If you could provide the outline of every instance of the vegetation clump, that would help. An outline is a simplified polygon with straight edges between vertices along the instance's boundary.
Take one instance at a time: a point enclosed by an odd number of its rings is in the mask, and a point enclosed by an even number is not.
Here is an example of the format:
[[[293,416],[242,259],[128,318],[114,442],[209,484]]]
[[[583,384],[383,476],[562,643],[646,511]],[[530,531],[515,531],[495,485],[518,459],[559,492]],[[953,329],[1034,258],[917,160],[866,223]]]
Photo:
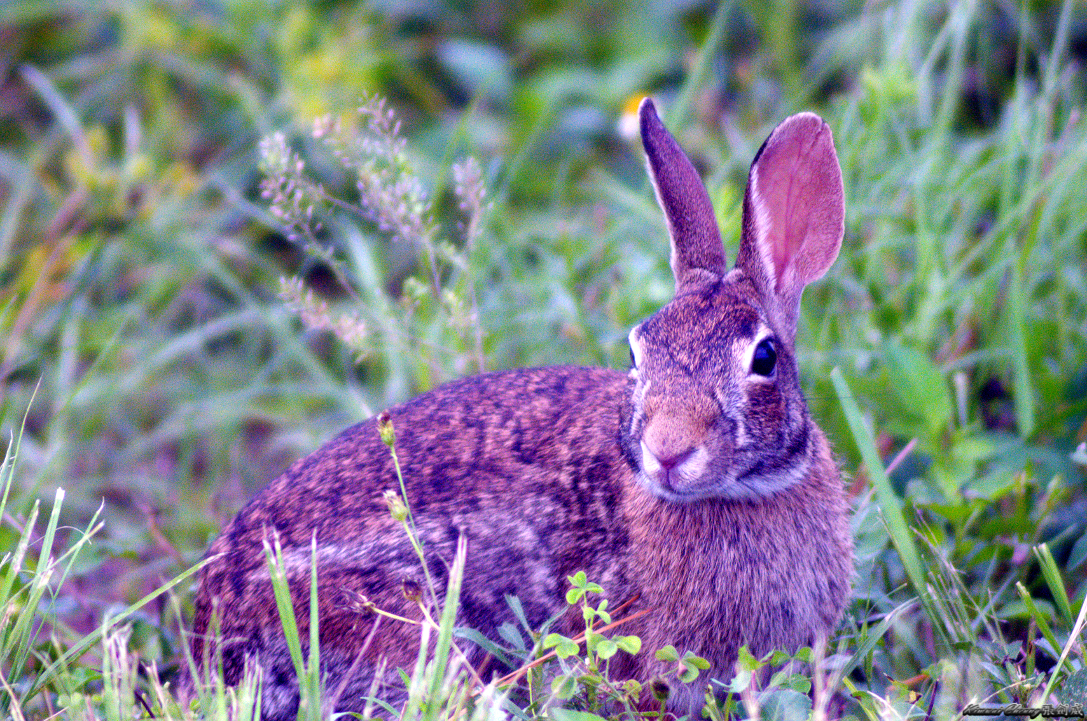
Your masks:
[[[824,283],[805,294],[799,337],[807,401],[851,477],[858,578],[846,619],[826,648],[742,661],[703,713],[710,718],[960,718],[966,709],[1087,703],[1083,634],[1087,589],[1087,199],[1083,6],[1068,0],[1046,4],[939,2],[722,4],[711,12],[686,3],[569,5],[512,9],[447,4],[132,3],[124,5],[16,2],[0,7],[0,32],[8,52],[0,82],[0,421],[7,442],[0,480],[0,713],[15,718],[251,718],[259,701],[257,674],[236,687],[209,687],[191,704],[174,698],[194,567],[207,544],[251,493],[344,425],[440,383],[478,370],[559,363],[626,366],[626,331],[671,294],[656,209],[621,121],[628,99],[653,91],[704,172],[727,244],[737,239],[744,167],[775,122],[800,109],[816,109],[833,126],[847,194],[843,255]],[[574,720],[635,716],[631,688],[609,682],[608,655],[635,646],[590,581],[574,577],[586,638],[559,638],[540,628],[507,628],[494,652],[525,668],[519,691],[473,678],[451,649],[473,641],[439,619],[419,632],[450,638],[450,656],[403,671],[417,682],[408,715],[436,717],[453,707],[473,716]],[[698,660],[664,648],[679,675],[698,672]]]

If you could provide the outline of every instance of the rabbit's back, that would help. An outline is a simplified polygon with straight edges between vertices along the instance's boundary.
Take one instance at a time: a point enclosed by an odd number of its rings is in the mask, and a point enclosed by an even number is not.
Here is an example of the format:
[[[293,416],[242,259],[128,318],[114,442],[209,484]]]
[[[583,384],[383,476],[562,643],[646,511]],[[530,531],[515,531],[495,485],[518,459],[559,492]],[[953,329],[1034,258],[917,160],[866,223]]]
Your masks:
[[[504,596],[517,596],[531,622],[538,624],[562,610],[567,576],[583,569],[599,582],[625,588],[620,562],[630,538],[616,511],[632,473],[621,454],[619,416],[628,381],[623,374],[602,368],[548,367],[488,374],[453,382],[389,410],[408,500],[430,569],[441,592],[461,533],[468,539],[468,556],[459,623],[491,632],[512,617]],[[312,537],[316,537],[323,666],[351,664],[377,617],[369,606],[418,619],[417,601],[425,586],[421,565],[401,525],[391,514],[382,492],[401,489],[389,448],[381,441],[376,418],[350,428],[292,467],[252,499],[208,550],[215,558],[201,576],[194,622],[194,654],[199,662],[206,651],[201,636],[214,633],[212,615],[217,609],[225,682],[238,682],[246,655],[259,656],[266,671],[275,658],[289,665],[267,569],[264,540],[278,537],[302,628],[306,627]],[[380,642],[372,647],[394,665],[409,665],[418,647],[418,629],[383,619]],[[326,657],[326,645],[339,659]]]

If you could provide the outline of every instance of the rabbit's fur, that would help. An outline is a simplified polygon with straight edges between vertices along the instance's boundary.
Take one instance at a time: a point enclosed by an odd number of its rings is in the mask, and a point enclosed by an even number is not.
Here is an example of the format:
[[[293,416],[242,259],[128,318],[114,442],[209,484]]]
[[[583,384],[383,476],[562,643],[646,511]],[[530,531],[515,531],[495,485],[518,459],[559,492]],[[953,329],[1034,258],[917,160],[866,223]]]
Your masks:
[[[603,586],[614,607],[633,598],[629,613],[650,610],[621,630],[642,637],[643,652],[618,670],[644,680],[663,669],[652,653],[667,643],[710,660],[712,677],[728,677],[741,644],[757,654],[815,643],[833,631],[848,596],[852,573],[852,547],[841,480],[824,435],[809,416],[798,382],[794,340],[801,291],[824,274],[837,256],[843,232],[843,187],[830,129],[814,114],[794,115],[773,131],[752,164],[744,206],[742,237],[736,266],[729,270],[708,195],[699,176],[646,99],[639,113],[650,174],[670,229],[675,299],[630,332],[633,365],[628,374],[602,368],[552,367],[492,373],[453,382],[389,410],[410,505],[431,571],[443,590],[458,537],[467,536],[468,550],[458,623],[493,636],[499,625],[513,619],[504,596],[516,595],[534,625],[564,611],[567,576],[581,570]],[[264,667],[264,718],[293,719],[299,697],[269,579],[262,542],[276,534],[282,547],[303,639],[307,637],[311,541],[316,533],[322,670],[336,710],[360,710],[381,657],[393,668],[413,665],[419,642],[418,627],[385,619],[364,649],[376,617],[366,604],[417,620],[419,592],[425,584],[417,557],[381,494],[400,485],[374,419],[349,429],[292,467],[255,497],[212,545],[198,587],[192,649],[197,664],[221,660],[226,683],[238,682],[247,656]],[[705,687],[675,687],[669,705],[674,710],[698,709]],[[398,701],[398,676],[388,670],[382,696]],[[557,622],[572,635],[582,620],[575,612]]]

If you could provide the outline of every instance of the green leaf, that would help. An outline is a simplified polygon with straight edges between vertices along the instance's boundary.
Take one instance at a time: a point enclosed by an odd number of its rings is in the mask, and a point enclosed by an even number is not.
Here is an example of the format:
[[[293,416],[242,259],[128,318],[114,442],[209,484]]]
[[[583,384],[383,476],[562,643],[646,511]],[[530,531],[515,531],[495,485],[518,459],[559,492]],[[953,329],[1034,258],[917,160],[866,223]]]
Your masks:
[[[641,639],[637,636],[630,635],[632,636],[617,636],[613,639],[620,649],[631,655],[635,655],[640,652],[642,644]]]
[[[658,660],[669,663],[674,663],[679,661],[679,654],[675,647],[671,645],[668,645],[656,651],[655,656]]]
[[[1069,703],[1087,705],[1087,669],[1082,668],[1069,675],[1060,689],[1062,694]]]
[[[700,671],[707,670],[710,666],[709,661],[696,655],[690,651],[686,651],[680,661],[682,668],[679,677],[682,682],[689,683],[695,680],[699,675]]]
[[[565,659],[578,654],[579,647],[577,643],[570,639],[557,633],[550,633],[543,639],[543,647],[546,649],[554,648],[556,655],[560,658]]]
[[[551,687],[552,695],[558,699],[567,700],[573,697],[578,689],[575,680],[568,676],[561,676],[552,680]],[[554,713],[557,709],[552,709],[550,713]],[[556,718],[553,714],[551,718]]]
[[[596,646],[594,650],[598,657],[605,660],[609,659],[615,655],[619,649],[618,645],[611,639],[603,638]]]
[[[498,631],[498,636],[510,646],[519,650],[525,650],[524,639],[518,629],[512,623],[506,622],[499,626]]]
[[[754,675],[752,670],[738,665],[735,674],[725,687],[728,692],[738,694],[744,692],[750,685],[753,679]]]
[[[792,674],[789,678],[785,679],[784,685],[791,690],[807,695],[811,691],[812,685],[811,680],[802,674]]]
[[[697,679],[700,670],[688,664],[684,664],[684,666],[678,677],[683,683],[690,683]]]
[[[738,652],[737,666],[749,671],[753,671],[763,667],[761,661],[752,655],[746,646],[741,646]]]
[[[901,407],[925,425],[930,439],[940,434],[950,424],[953,407],[945,376],[926,355],[914,349],[901,346],[891,340],[885,347],[885,359],[890,377],[890,386]]]
[[[762,710],[761,718],[771,720],[791,721],[810,718],[812,709],[811,700],[806,694],[787,689],[775,689],[774,691],[764,694],[760,699]]]
[[[779,665],[783,664],[792,658],[791,654],[783,650],[778,650],[773,652],[770,662],[773,665]]]
[[[456,550],[450,571],[439,625],[439,633],[434,652],[435,669],[430,678],[430,693],[432,697],[438,697],[441,685],[444,681],[446,665],[449,661],[453,632],[460,603],[460,598],[467,556],[467,539],[462,535],[458,540]]]
[[[708,670],[710,667],[710,662],[704,658],[696,655],[692,652],[686,651],[682,660],[685,663],[701,670]]]

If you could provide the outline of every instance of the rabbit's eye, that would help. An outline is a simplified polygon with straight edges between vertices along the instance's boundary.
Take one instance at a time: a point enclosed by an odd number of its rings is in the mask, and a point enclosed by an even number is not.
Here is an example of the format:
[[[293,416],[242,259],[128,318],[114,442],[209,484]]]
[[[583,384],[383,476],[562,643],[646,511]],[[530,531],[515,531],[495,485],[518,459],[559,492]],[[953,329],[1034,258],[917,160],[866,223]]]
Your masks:
[[[771,338],[765,338],[757,345],[753,355],[751,370],[752,372],[761,376],[768,377],[772,375],[776,366],[777,354],[775,347],[774,342]]]

